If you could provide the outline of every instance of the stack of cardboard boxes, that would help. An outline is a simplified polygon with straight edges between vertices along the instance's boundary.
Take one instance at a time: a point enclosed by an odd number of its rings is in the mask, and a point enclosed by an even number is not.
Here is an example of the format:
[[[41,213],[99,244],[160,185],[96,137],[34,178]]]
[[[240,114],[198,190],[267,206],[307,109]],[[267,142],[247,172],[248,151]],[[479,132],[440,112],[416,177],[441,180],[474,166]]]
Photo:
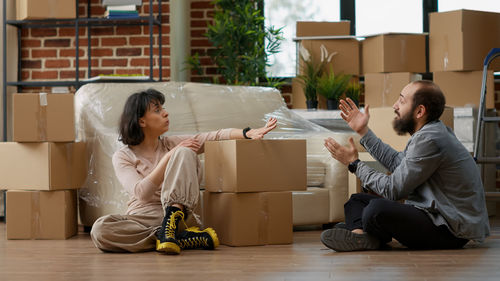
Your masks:
[[[6,218],[8,239],[65,239],[77,234],[77,200],[76,189],[80,187],[86,176],[86,162],[85,143],[75,142],[74,101],[74,94],[48,94],[44,93],[34,94],[23,93],[13,95],[13,142],[0,143],[0,170],[2,174],[0,184],[2,189],[7,189],[7,211]]]
[[[449,12],[431,13],[429,17],[430,24],[429,45],[429,71],[433,72],[434,82],[438,84],[446,95],[447,105],[458,107],[470,106],[475,107],[479,105],[483,71],[483,63],[486,56],[491,49],[500,47],[500,13],[496,13],[466,10],[458,10]],[[495,108],[493,71],[489,71],[487,77],[487,85],[486,108]],[[500,70],[500,59],[496,59],[491,66],[491,70]]]
[[[273,244],[288,244],[293,242],[292,201],[292,191],[299,190],[306,190],[306,140],[228,140],[227,141],[209,142],[205,143],[205,171],[206,189],[203,195],[203,216],[205,226],[213,227],[217,233],[221,244],[232,246],[243,246]]]

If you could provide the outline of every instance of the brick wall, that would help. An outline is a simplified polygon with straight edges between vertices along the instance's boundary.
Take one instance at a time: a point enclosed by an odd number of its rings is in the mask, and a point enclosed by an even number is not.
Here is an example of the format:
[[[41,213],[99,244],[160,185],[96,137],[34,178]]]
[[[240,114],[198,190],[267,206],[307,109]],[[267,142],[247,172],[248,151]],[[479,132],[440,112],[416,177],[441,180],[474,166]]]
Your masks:
[[[21,45],[22,80],[71,80],[75,78],[75,28],[45,28],[43,29],[22,29]],[[102,74],[136,74],[149,75],[149,26],[114,26],[112,27],[93,27],[91,31],[92,59],[91,63],[92,69],[91,76]],[[163,59],[162,76],[167,81],[170,76],[170,48],[169,1],[162,1],[162,53]],[[81,28],[79,32],[79,55],[80,61],[79,78],[87,78],[88,55],[87,50],[87,28]],[[157,25],[154,29],[153,45],[154,57],[154,77],[158,78],[159,74],[158,63],[159,63],[158,33]],[[91,17],[102,17],[106,8],[101,5],[101,0],[91,0]],[[143,0],[143,5],[139,8],[140,16],[149,16],[149,0]],[[87,1],[80,1],[79,17],[87,17]],[[153,9],[156,17],[158,11],[158,3],[154,0]]]
[[[213,17],[214,11],[214,5],[212,4],[212,0],[194,0],[191,2],[190,13],[190,22],[191,28],[190,32],[191,40],[191,55],[199,54],[202,70],[201,75],[193,71],[191,74],[191,81],[200,82],[212,81],[212,80],[216,73],[216,68],[208,54],[212,48],[210,43],[203,34],[207,32],[208,21],[209,23]]]

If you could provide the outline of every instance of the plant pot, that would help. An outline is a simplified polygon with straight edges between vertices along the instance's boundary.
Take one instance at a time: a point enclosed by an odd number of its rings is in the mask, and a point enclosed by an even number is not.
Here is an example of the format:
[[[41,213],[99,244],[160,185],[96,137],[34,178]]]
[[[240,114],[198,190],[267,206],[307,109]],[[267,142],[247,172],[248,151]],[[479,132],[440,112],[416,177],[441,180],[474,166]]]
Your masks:
[[[317,100],[306,100],[306,105],[308,110],[313,111],[313,110],[317,110],[318,102]]]
[[[338,109],[338,100],[334,99],[327,99],[327,109],[330,110],[334,110]]]

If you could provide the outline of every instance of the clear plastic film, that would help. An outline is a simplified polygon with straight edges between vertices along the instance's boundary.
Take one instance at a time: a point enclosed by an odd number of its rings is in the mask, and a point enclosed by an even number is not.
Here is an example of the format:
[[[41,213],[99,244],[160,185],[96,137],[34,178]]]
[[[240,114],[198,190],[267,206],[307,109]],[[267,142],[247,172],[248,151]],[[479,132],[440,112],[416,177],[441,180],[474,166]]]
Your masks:
[[[124,214],[127,208],[128,196],[122,188],[114,173],[111,160],[113,153],[123,145],[118,139],[118,123],[126,100],[131,94],[152,88],[165,94],[165,107],[169,114],[170,128],[166,135],[192,134],[227,128],[263,127],[270,117],[278,118],[278,127],[267,135],[266,139],[307,139],[307,158],[308,186],[315,186],[333,188],[340,186],[347,189],[347,181],[346,168],[331,157],[324,147],[324,138],[332,137],[342,144],[347,144],[348,137],[354,136],[353,132],[345,131],[333,132],[302,118],[287,107],[279,91],[273,88],[259,87],[230,86],[196,83],[164,82],[161,83],[102,83],[88,84],[80,88],[75,95],[75,118],[77,130],[77,140],[86,142],[89,162],[87,179],[79,192],[81,221],[84,225],[90,226],[99,216],[116,213]],[[337,178],[324,178],[327,174]]]

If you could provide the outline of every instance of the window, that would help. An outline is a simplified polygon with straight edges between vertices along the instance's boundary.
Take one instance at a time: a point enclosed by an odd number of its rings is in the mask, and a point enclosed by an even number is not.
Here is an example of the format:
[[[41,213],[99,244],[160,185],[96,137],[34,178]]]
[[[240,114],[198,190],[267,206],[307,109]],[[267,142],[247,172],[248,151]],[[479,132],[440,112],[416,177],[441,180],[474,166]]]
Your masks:
[[[265,0],[264,5],[265,23],[266,27],[274,26],[276,28],[283,27],[283,37],[285,38],[282,42],[280,52],[271,58],[272,66],[267,69],[268,75],[272,77],[294,77],[296,74],[296,43],[292,40],[296,35],[296,21],[340,21],[340,0]]]
[[[423,13],[422,0],[355,0],[356,26],[356,34],[361,36],[375,34],[391,32],[418,33],[421,33],[423,29]]]
[[[438,0],[438,11],[441,12],[463,9],[476,10],[483,11],[496,12],[500,12],[500,0],[473,0],[475,1],[467,0]]]

